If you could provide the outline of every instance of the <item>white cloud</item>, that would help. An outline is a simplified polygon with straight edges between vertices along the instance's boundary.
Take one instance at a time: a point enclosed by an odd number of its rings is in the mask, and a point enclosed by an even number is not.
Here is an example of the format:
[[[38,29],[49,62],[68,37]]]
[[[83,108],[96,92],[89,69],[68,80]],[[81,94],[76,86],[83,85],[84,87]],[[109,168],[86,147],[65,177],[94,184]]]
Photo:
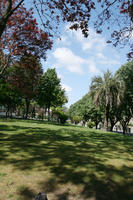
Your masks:
[[[54,57],[57,59],[58,65],[62,66],[63,67],[64,67],[71,72],[78,73],[78,74],[82,74],[83,72],[82,66],[86,61],[81,57],[76,55],[68,48],[57,48],[53,53]]]
[[[94,30],[90,28],[89,33],[89,34],[88,38],[85,38],[82,33],[81,30],[76,31],[74,30],[69,30],[67,31],[68,35],[72,38],[72,37],[74,38],[75,37],[77,41],[81,44],[82,48],[84,51],[92,49],[94,50],[95,48],[95,51],[102,51],[107,45],[105,40],[101,35],[97,34]]]
[[[96,57],[100,59],[105,60],[106,58],[103,53],[99,52],[100,53],[97,53]]]
[[[116,59],[111,59],[107,57],[102,53],[97,53],[96,56],[99,60],[99,63],[106,65],[119,65],[120,63],[120,61]]]
[[[109,66],[116,65],[120,65],[120,62],[117,60],[112,60],[114,59],[111,60],[107,58],[105,60],[101,60],[100,63],[106,65],[111,65]]]
[[[88,67],[90,73],[96,74],[100,73],[99,69],[97,69],[96,64],[96,62],[92,59],[91,59],[87,61]]]
[[[68,93],[72,92],[72,88],[69,86],[65,84],[62,84],[62,88],[65,89],[66,92]]]

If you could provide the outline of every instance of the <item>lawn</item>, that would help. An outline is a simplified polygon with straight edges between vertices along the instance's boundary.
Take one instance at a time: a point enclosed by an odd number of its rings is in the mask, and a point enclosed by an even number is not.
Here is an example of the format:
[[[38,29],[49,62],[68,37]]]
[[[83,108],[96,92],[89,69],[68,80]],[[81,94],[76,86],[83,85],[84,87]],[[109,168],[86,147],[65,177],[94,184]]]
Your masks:
[[[0,200],[33,200],[35,195],[39,192],[46,192],[48,196],[48,200],[133,200],[133,136],[125,136],[115,133],[109,133],[81,127],[52,125],[39,121],[10,120],[2,119],[0,121]]]

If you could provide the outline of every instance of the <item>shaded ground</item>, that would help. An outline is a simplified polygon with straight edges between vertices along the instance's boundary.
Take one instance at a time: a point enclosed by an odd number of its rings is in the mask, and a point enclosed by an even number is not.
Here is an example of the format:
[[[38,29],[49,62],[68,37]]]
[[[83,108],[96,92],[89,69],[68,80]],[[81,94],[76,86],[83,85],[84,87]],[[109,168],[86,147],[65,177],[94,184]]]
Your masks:
[[[106,133],[81,127],[61,126],[41,123],[37,121],[9,120],[0,120],[0,188],[3,188],[0,194],[0,200],[5,200],[9,199],[14,200],[31,200],[39,192],[47,192],[49,200],[120,200],[133,200],[133,137],[120,135],[113,133]]]

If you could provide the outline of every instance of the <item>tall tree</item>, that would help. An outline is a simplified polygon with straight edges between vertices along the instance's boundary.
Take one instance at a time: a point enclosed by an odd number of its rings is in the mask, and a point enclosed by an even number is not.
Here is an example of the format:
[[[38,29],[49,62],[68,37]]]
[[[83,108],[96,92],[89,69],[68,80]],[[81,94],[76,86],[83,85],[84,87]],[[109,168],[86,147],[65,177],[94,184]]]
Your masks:
[[[127,126],[130,120],[133,116],[133,61],[131,61],[127,63],[126,64],[121,66],[120,68],[116,73],[116,78],[124,82],[125,86],[124,95],[122,100],[120,106],[119,110],[122,111],[119,113],[120,121],[120,122],[123,128],[123,133],[125,133]]]
[[[43,72],[42,73],[42,68],[40,62],[38,58],[29,54],[22,57],[20,61],[16,62],[11,68],[10,66],[9,72],[8,81],[11,87],[15,87],[18,92],[19,90],[19,92],[23,99],[25,99],[26,108],[26,112],[25,117],[26,119],[28,117],[30,102],[33,98],[34,100],[37,93],[37,91],[38,83],[39,79]]]
[[[110,117],[111,111],[112,109],[116,109],[120,102],[120,93],[121,95],[123,94],[119,91],[122,91],[122,87],[121,82],[117,81],[117,79],[115,79],[111,73],[112,72],[107,71],[104,75],[103,77],[99,76],[94,77],[91,84],[90,88],[92,96],[96,105],[99,105],[102,109],[103,107],[104,113],[104,127],[107,131],[108,129],[108,125]]]
[[[21,6],[22,7],[18,8],[17,12],[15,11],[13,15],[10,17],[10,21],[7,22],[6,31],[2,36],[0,42],[0,54],[2,55],[2,59],[3,61],[1,67],[0,74],[1,76],[9,65],[11,61],[12,64],[14,60],[18,60],[22,57],[27,53],[33,55],[33,56],[37,56],[44,59],[46,58],[46,51],[51,48],[52,43],[50,39],[48,38],[48,34],[40,29],[38,27],[36,20],[33,16],[33,14],[32,10],[27,11],[25,7]]]
[[[39,84],[38,91],[38,95],[37,100],[40,106],[42,107],[46,107],[48,110],[48,120],[50,120],[50,107],[53,106],[53,107],[60,106],[67,102],[67,97],[66,99],[64,88],[63,90],[60,83],[60,79],[57,76],[55,69],[48,69],[43,75],[40,79]]]

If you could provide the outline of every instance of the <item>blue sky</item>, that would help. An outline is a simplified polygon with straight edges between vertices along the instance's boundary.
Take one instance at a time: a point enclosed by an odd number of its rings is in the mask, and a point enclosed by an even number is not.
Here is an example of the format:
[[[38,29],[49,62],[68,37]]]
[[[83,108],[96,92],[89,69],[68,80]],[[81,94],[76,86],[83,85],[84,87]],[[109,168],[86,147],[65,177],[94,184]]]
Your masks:
[[[109,34],[110,36],[110,31],[107,32],[105,28],[103,31],[103,34],[96,34],[95,30],[91,26],[88,38],[84,38],[80,30],[78,31],[73,31],[69,29],[69,25],[65,25],[61,24],[60,29],[60,39],[55,37],[52,50],[47,52],[47,60],[42,62],[43,68],[45,72],[49,68],[56,68],[58,76],[61,80],[62,87],[65,88],[68,99],[68,103],[65,105],[68,107],[80,99],[89,91],[89,87],[91,83],[92,78],[97,75],[101,75],[109,69],[114,74],[120,67],[122,65],[127,62],[127,57],[126,55],[128,51],[128,47],[122,48],[115,47],[111,44],[107,44],[106,41],[110,39]],[[35,11],[34,15],[38,21],[40,28],[41,26],[40,20],[38,16]],[[26,7],[31,7],[31,4],[29,0],[26,0]],[[92,18],[95,18],[94,15],[92,15]],[[112,23],[112,28],[114,25]],[[93,26],[93,23],[90,24]],[[111,28],[111,23],[110,26]]]
[[[95,75],[101,75],[109,69],[113,74],[123,64],[127,61],[126,52],[127,54],[126,48],[120,49],[121,48],[116,48],[111,45],[107,44],[106,41],[107,40],[106,35],[96,34],[94,30],[90,27],[90,33],[88,38],[84,38],[80,30],[78,31],[73,31],[68,28],[67,24],[60,35],[61,39],[55,39],[54,44],[52,50],[47,53],[47,61],[42,63],[45,72],[49,68],[56,68],[57,74],[61,79],[61,83],[63,87],[66,91],[67,96],[69,101],[66,106],[68,107],[80,99],[89,91],[89,87],[92,79]]]

